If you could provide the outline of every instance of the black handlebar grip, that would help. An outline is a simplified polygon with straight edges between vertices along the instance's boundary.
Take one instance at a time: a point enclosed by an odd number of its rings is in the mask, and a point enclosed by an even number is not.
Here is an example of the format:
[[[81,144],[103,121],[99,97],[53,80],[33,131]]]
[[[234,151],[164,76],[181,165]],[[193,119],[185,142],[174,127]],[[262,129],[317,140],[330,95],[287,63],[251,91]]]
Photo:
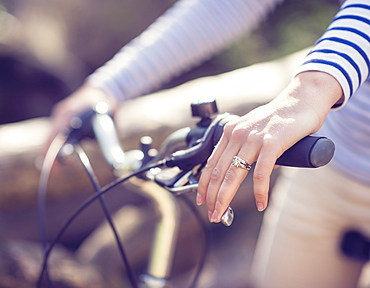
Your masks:
[[[325,137],[310,136],[306,136],[291,147],[287,150],[277,159],[276,164],[278,165],[305,168],[315,168],[323,166],[329,163],[333,156],[335,148],[334,143],[329,139]],[[214,137],[213,141],[215,145],[218,142],[222,135],[225,124],[232,120],[239,118],[239,116],[233,115],[227,115],[219,121],[216,128],[213,137]]]
[[[315,168],[323,166],[329,163],[333,156],[335,148],[334,143],[329,139],[325,137],[306,136],[287,150],[277,159],[276,164],[283,166],[288,166],[306,168]],[[184,150],[178,151],[165,158],[167,167],[177,166],[181,169],[190,169],[198,164],[206,162],[213,150],[215,146],[220,139],[222,135],[225,124],[239,116],[233,115],[227,115],[215,119],[208,128],[203,137],[196,145]]]
[[[315,168],[323,166],[329,163],[332,158],[334,153],[335,147],[334,143],[329,139],[325,137],[306,136],[291,147],[287,150],[278,158],[276,163],[277,165],[297,167],[306,168]]]

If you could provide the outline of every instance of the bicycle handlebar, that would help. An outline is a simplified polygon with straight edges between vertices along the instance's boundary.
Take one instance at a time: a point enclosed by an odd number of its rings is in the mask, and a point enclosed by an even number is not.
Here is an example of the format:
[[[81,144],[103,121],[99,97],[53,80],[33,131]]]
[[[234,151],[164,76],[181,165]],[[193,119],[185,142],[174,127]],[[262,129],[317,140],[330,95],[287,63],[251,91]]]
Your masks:
[[[169,137],[163,144],[164,146],[172,141],[171,145],[184,150],[170,151],[171,155],[166,154],[162,155],[165,161],[167,167],[178,167],[183,170],[188,170],[199,164],[205,163],[210,156],[215,146],[221,138],[223,131],[225,125],[232,120],[239,118],[239,116],[227,113],[218,115],[213,120],[208,113],[206,118],[209,122],[202,120],[201,132],[192,133],[200,127],[193,128],[179,129],[180,135],[185,129],[187,134],[186,139],[188,148],[176,144],[180,141],[183,146],[184,139],[176,139],[173,141]],[[333,156],[335,148],[334,143],[326,137],[306,136],[283,153],[276,161],[276,165],[310,168],[315,168],[323,166],[329,163]],[[119,166],[125,160],[124,153],[119,144],[113,121],[108,114],[100,113],[96,111],[89,111],[82,114],[81,122],[85,122],[89,118],[93,125],[95,136],[100,144],[107,162],[115,166]],[[76,135],[87,132],[80,128],[74,129],[70,135],[77,139]],[[187,139],[192,137],[195,139]]]
[[[277,159],[276,163],[277,165],[307,168],[315,168],[323,166],[329,163],[334,153],[335,147],[333,142],[329,139],[325,137],[310,136],[306,136],[287,150]],[[214,120],[206,131],[202,139],[194,146],[187,149],[178,151],[174,153],[166,158],[166,166],[171,167],[177,166],[181,169],[185,170],[205,162],[209,157],[218,141],[220,140],[225,124],[239,117],[235,115],[225,114],[220,116],[219,116]]]
[[[201,121],[193,128],[183,128],[176,131],[169,136],[162,144],[162,148],[156,157],[146,161],[145,152],[138,150],[134,150],[123,153],[119,145],[116,131],[112,126],[113,121],[106,121],[105,117],[111,117],[108,115],[104,117],[97,112],[92,121],[95,135],[103,150],[103,153],[108,163],[116,164],[114,168],[125,167],[126,170],[135,170],[141,166],[158,161],[163,161],[164,165],[169,169],[176,167],[181,171],[176,170],[169,173],[163,169],[164,174],[159,173],[150,177],[155,180],[157,184],[163,187],[169,191],[176,194],[180,194],[191,191],[196,191],[198,183],[195,177],[199,176],[199,171],[194,171],[195,167],[205,164],[222,135],[224,127],[228,122],[239,118],[239,116],[227,113],[221,114],[211,118],[217,109],[215,101],[203,103],[197,103],[199,110],[192,106],[193,116],[202,116]],[[323,166],[329,163],[334,153],[335,147],[333,142],[326,137],[306,136],[283,153],[276,161],[276,165],[311,168],[315,168]],[[233,220],[233,213],[230,207],[224,215],[223,224],[230,226]],[[112,158],[119,161],[114,161],[109,155],[113,153],[119,153]],[[109,129],[104,127],[103,122],[109,123]],[[137,151],[142,152],[138,157]],[[97,121],[104,119],[104,121]]]

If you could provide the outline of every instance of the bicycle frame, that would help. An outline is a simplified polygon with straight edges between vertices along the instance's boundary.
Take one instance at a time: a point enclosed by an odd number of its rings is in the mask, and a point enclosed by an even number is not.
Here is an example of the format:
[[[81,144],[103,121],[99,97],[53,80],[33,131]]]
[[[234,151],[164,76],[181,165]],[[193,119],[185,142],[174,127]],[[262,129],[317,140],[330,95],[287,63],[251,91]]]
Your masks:
[[[134,185],[136,190],[144,196],[149,199],[159,215],[159,219],[155,229],[154,238],[152,242],[151,253],[149,257],[147,272],[146,274],[141,276],[141,288],[161,288],[168,287],[168,279],[171,274],[171,269],[174,259],[174,255],[180,222],[180,217],[178,203],[175,196],[170,193],[165,189],[153,182],[135,178],[129,182]]]

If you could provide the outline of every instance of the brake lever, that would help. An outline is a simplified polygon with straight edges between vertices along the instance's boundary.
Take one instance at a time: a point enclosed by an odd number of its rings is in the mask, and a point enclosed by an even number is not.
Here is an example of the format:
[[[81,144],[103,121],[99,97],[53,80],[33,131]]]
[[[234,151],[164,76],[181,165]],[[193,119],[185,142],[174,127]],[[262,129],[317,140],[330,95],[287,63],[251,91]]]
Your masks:
[[[225,113],[221,115],[218,115],[211,123],[205,132],[202,138],[193,146],[184,150],[180,150],[168,156],[164,159],[166,167],[178,167],[183,170],[188,170],[195,166],[206,162],[210,156],[216,144],[214,137],[217,133],[217,131],[222,129],[222,125],[219,124],[226,119],[234,119],[239,116],[233,115],[228,114],[230,113]]]
[[[172,186],[165,186],[165,187],[168,191],[177,195],[181,195],[187,193],[196,193],[198,189],[198,182],[195,177],[192,169],[179,177],[176,182],[174,182]],[[226,226],[231,226],[233,222],[234,218],[234,213],[231,207],[229,206],[222,216],[221,219],[221,223]]]
[[[167,190],[175,194],[180,195],[186,193],[192,192],[196,192],[198,188],[198,183],[196,184],[191,184],[180,187],[166,187]],[[234,218],[234,214],[233,210],[229,205],[227,209],[224,213],[221,218],[221,223],[226,226],[231,226],[233,222]]]

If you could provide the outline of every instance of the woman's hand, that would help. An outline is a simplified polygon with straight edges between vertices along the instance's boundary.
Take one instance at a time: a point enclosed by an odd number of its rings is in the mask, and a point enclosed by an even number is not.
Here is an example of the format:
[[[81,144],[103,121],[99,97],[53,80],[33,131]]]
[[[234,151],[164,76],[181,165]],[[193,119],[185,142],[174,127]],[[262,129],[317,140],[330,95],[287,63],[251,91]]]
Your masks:
[[[214,222],[219,222],[234,196],[241,183],[248,174],[248,170],[232,165],[232,160],[235,155],[242,158],[249,164],[256,163],[253,176],[254,186],[254,193],[257,209],[261,212],[267,207],[270,176],[275,165],[277,158],[286,150],[302,138],[317,131],[321,126],[330,108],[342,98],[342,91],[338,82],[330,75],[320,72],[305,72],[296,76],[285,90],[269,103],[254,110],[235,121],[229,123],[225,126],[223,135],[209,159],[202,173],[199,183],[197,199],[197,205],[207,203],[209,221]]]
[[[95,108],[96,104],[103,101],[107,103],[112,113],[116,109],[117,101],[110,97],[101,90],[96,88],[91,87],[87,85],[84,85],[72,94],[54,105],[51,115],[51,123],[52,127],[47,141],[43,153],[44,155],[55,137],[61,132],[65,131],[69,126],[72,118],[80,114],[84,111],[89,108]]]

